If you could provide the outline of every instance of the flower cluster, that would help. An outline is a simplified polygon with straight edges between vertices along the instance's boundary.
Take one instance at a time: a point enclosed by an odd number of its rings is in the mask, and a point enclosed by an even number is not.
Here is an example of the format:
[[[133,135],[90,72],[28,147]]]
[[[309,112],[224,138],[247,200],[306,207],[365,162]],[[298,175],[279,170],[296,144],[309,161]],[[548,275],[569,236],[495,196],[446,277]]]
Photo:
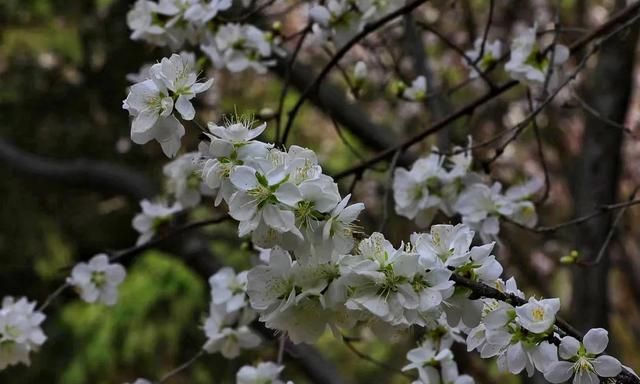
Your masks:
[[[449,217],[459,214],[463,222],[479,233],[480,237],[485,241],[494,240],[499,232],[499,217],[506,217],[522,225],[533,227],[537,222],[535,207],[529,198],[542,186],[540,179],[533,179],[525,184],[513,186],[503,193],[501,184],[497,182],[490,186],[485,184],[483,175],[470,170],[472,159],[469,150],[448,157],[437,153],[432,153],[426,157],[418,159],[409,170],[402,168],[395,169],[393,187],[396,213],[413,220],[422,228],[429,225],[438,211]]]
[[[264,31],[250,24],[244,24],[231,23],[220,26],[215,35],[207,35],[207,38],[201,43],[200,48],[211,60],[217,68],[225,68],[232,72],[241,72],[250,68],[260,74],[266,73],[268,67],[275,64],[275,60],[269,58],[278,50],[274,50],[274,42],[276,41],[272,34]]]
[[[29,302],[26,298],[22,298],[16,301],[13,297],[8,296],[3,299],[0,311],[0,370],[19,363],[30,365],[30,352],[38,350],[47,339],[41,328],[41,324],[45,319],[45,315],[36,309],[36,302]]]
[[[232,0],[215,0],[211,1],[201,0],[161,0],[157,1],[143,0],[137,0],[132,9],[127,15],[127,24],[132,31],[131,40],[143,40],[151,44],[161,46],[167,45],[174,49],[180,48],[187,40],[194,45],[206,31],[206,24],[215,18],[219,12],[230,9]]]
[[[368,22],[394,10],[397,6],[394,1],[384,0],[330,0],[326,2],[316,2],[311,5],[308,12],[309,18],[312,22],[312,30],[314,35],[319,41],[324,42],[330,40],[339,45],[343,44],[360,30]]]
[[[220,12],[230,9],[232,0],[162,0],[156,1],[138,0],[127,16],[128,25],[132,32],[130,37],[134,40],[141,40],[154,45],[163,46],[167,45],[176,50],[188,43],[201,48],[217,68],[226,68],[232,72],[240,72],[250,68],[259,73],[265,73],[266,67],[275,64],[269,58],[273,55],[277,37],[250,24],[222,23],[217,17]]]
[[[226,267],[220,270],[209,279],[212,297],[209,315],[204,324],[204,332],[208,340],[202,348],[210,353],[219,352],[227,359],[233,359],[239,355],[241,349],[249,349],[257,347],[261,342],[260,337],[247,326],[256,318],[255,312],[248,307],[248,301],[246,297],[247,277],[247,271],[237,274],[232,268]]]
[[[347,205],[350,196],[342,199],[332,178],[324,174],[313,151],[293,145],[285,152],[269,144],[254,139],[267,128],[264,124],[254,128],[250,121],[236,121],[223,126],[209,124],[210,145],[204,156],[203,175],[206,185],[214,191],[216,205],[223,201],[227,203],[230,216],[239,221],[239,236],[252,235],[252,240],[257,246],[268,248],[278,245],[288,250],[295,250],[300,253],[331,254],[336,247],[342,252],[348,252],[353,245],[354,220],[363,208],[362,204]]]
[[[128,110],[133,119],[131,129],[131,140],[138,144],[144,144],[154,139],[159,142],[165,155],[169,157],[174,157],[180,147],[180,142],[185,133],[184,127],[173,114],[174,108],[178,111],[183,120],[192,120],[195,116],[195,110],[190,100],[194,98],[197,94],[206,91],[213,83],[212,78],[203,83],[198,81],[198,76],[195,70],[192,56],[174,54],[169,58],[164,58],[149,68],[149,78],[131,86],[129,94],[123,102],[123,109]]]
[[[531,298],[527,304],[515,307],[505,302],[486,301],[483,310],[483,320],[479,325],[470,331],[467,341],[468,350],[478,349],[484,359],[497,356],[499,368],[517,374],[525,369],[531,377],[536,370],[543,372],[551,362],[557,360],[557,350],[556,346],[548,342],[548,337],[554,333],[553,327],[560,304],[558,299],[538,300]]]
[[[359,320],[377,323],[382,327],[400,329],[415,325],[429,327],[441,320],[444,312],[452,319],[465,317],[470,308],[463,308],[463,303],[470,302],[462,292],[456,292],[450,278],[453,272],[481,282],[495,282],[503,269],[491,254],[493,244],[471,248],[473,233],[465,225],[452,226],[433,226],[430,234],[414,234],[409,245],[395,248],[379,232],[361,241],[355,254],[311,252],[294,252],[295,258],[279,247],[272,248],[267,265],[258,265],[249,271],[247,291],[252,308],[256,310],[267,327],[285,331],[293,342],[314,342],[328,327],[334,331],[351,327]],[[480,307],[470,305],[476,309],[478,319]]]
[[[71,276],[67,278],[67,283],[74,287],[79,293],[82,299],[89,303],[100,302],[108,306],[112,306],[117,302],[118,294],[117,288],[124,280],[126,275],[126,271],[122,265],[109,262],[109,257],[105,254],[98,254],[91,259],[88,263],[81,262],[75,265],[72,271]]]
[[[548,381],[554,383],[562,383],[574,376],[573,383],[578,384],[596,383],[601,378],[615,377],[623,368],[618,360],[608,355],[601,355],[608,343],[607,331],[599,328],[591,329],[581,342],[571,336],[563,337],[558,347],[548,341],[552,339],[558,340],[559,335],[555,332],[554,324],[560,304],[558,299],[537,300],[531,297],[527,303],[515,307],[507,303],[494,300],[484,300],[483,314],[481,323],[469,331],[467,339],[467,347],[469,351],[478,350],[483,358],[498,357],[498,367],[502,370],[517,374],[525,369],[530,377],[537,371],[542,372]],[[512,279],[500,287],[507,293],[524,298]]]

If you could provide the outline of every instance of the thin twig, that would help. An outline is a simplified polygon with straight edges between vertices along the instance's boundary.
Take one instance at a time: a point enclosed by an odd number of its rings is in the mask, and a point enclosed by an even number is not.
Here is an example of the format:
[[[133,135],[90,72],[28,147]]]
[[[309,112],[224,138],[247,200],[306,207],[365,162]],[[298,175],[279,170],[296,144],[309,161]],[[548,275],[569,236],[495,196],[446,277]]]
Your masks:
[[[379,367],[399,375],[412,379],[415,378],[403,371],[384,362],[378,360],[359,350],[352,344],[353,340],[343,335],[343,341],[347,348],[360,358],[373,364]]]
[[[618,227],[619,223],[624,216],[628,207],[627,206],[620,209],[611,225],[611,227],[607,234],[607,235],[595,259],[587,261],[582,261],[578,260],[578,265],[589,266],[594,266],[600,263],[600,262],[606,253],[608,246],[612,239],[614,234]],[[630,196],[627,202],[630,202],[634,200],[640,187],[636,187]]]
[[[484,55],[486,42],[487,42],[489,30],[492,23],[493,16],[494,10],[494,0],[490,0],[489,10],[489,14],[485,26],[480,50],[479,55],[474,61],[474,65],[476,64],[481,60]]]
[[[162,376],[158,382],[158,384],[161,384],[165,382],[170,378],[193,365],[199,358],[203,356],[205,351],[202,349],[200,349],[197,354],[181,365]]]
[[[615,128],[620,129],[624,132],[630,135],[634,139],[638,139],[632,130],[632,129],[628,127],[623,124],[618,123],[602,115],[601,113],[591,106],[574,91],[573,94],[574,99],[579,103],[581,108],[583,109],[595,118],[606,124]]]
[[[66,288],[71,286],[66,282],[62,284],[59,287],[47,297],[43,303],[37,310],[37,311],[42,312],[63,292]]]

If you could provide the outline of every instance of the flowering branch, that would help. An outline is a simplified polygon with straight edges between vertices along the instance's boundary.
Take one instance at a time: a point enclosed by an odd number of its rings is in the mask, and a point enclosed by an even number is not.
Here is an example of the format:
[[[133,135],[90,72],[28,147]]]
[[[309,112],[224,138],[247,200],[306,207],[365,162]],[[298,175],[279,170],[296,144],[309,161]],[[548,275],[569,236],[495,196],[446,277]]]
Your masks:
[[[421,141],[425,138],[439,131],[458,119],[466,115],[473,113],[476,109],[518,85],[520,82],[516,80],[512,80],[490,90],[486,94],[453,112],[453,113],[434,123],[428,128],[399,144],[385,150],[364,162],[334,175],[335,179],[340,179],[349,175],[361,172],[369,168],[373,165],[390,157],[399,149],[406,149]],[[633,3],[589,34],[573,43],[570,47],[570,52],[575,53],[582,49],[592,41],[597,39],[613,30],[618,26],[636,18],[640,9],[640,3]]]

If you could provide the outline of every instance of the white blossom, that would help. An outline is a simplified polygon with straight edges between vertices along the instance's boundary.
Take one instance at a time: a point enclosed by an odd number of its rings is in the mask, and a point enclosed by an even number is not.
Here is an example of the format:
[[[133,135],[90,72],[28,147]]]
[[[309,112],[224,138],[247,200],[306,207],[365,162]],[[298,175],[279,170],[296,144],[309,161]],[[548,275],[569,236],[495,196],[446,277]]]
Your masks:
[[[263,363],[259,363],[256,367],[250,366],[244,366],[237,372],[236,379],[236,384],[263,384],[267,383],[272,384],[286,384],[278,378],[284,367],[271,362],[265,362]]]
[[[427,87],[426,78],[423,76],[419,76],[411,82],[411,86],[405,88],[402,93],[403,97],[409,100],[416,101],[422,101],[426,98],[427,94]]]
[[[358,203],[347,206],[349,200],[351,196],[349,193],[330,213],[330,217],[327,219],[323,229],[323,240],[332,239],[334,247],[338,253],[349,253],[352,249],[354,244],[353,233],[357,230],[354,223],[362,210],[364,209],[364,204]]]
[[[138,378],[132,383],[131,384],[152,384],[152,382],[146,379],[142,378]],[[125,384],[129,384],[130,383],[123,383]]]
[[[394,174],[393,189],[396,212],[401,215],[410,219],[415,219],[418,224],[423,227],[429,225],[438,209],[444,208],[444,202],[441,196],[443,182],[446,172],[442,166],[444,159],[440,156],[436,154],[432,154],[427,157],[417,160],[412,166],[410,170],[399,168],[395,169]]]
[[[154,79],[156,79],[155,83],[161,82],[172,94],[172,96],[175,100],[175,108],[181,115],[184,120],[192,120],[195,115],[195,111],[190,101],[196,94],[204,92],[211,87],[214,79],[210,79],[203,83],[197,82],[198,77],[194,70],[192,60],[186,59],[184,55],[172,54],[170,58],[163,58],[160,63],[155,64],[151,67],[150,72]]]
[[[497,62],[501,55],[502,47],[501,42],[498,40],[491,42],[481,37],[475,40],[473,49],[465,52],[465,54],[472,62],[476,63],[475,67],[482,71],[486,71],[490,66]],[[477,78],[479,75],[478,71],[465,61],[465,63],[470,69],[469,78]],[[484,41],[484,51],[481,49]],[[482,53],[482,57],[480,57],[481,51]]]
[[[516,319],[521,326],[527,330],[534,333],[543,333],[549,330],[549,328],[555,323],[555,316],[560,307],[560,302],[558,298],[538,300],[530,298],[528,303],[515,308],[516,314],[517,315]]]
[[[224,267],[209,278],[209,282],[211,289],[212,302],[216,305],[225,305],[226,311],[230,313],[238,310],[242,308],[246,305],[247,270],[236,274],[232,268],[228,267]]]
[[[569,56],[569,51],[567,47],[557,43],[554,48],[555,52],[549,50],[543,51],[538,44],[536,35],[537,25],[534,26],[526,30],[520,35],[515,38],[511,46],[511,53],[510,60],[505,64],[505,68],[514,79],[526,82],[537,83],[539,84],[544,83],[551,65],[558,66],[567,60]],[[550,62],[553,55],[553,63]]]
[[[407,358],[411,363],[402,368],[402,371],[416,369],[418,372],[419,380],[413,383],[426,384],[437,384],[441,383],[464,384],[471,384],[475,381],[469,376],[465,375],[459,375],[458,368],[451,350],[447,348],[437,348],[429,343],[425,343],[421,346],[410,350],[407,354]]]
[[[16,301],[13,297],[7,296],[3,298],[2,305],[0,309],[0,370],[19,363],[30,365],[30,353],[38,350],[47,339],[41,328],[42,323],[46,317],[43,313],[36,310],[36,302],[30,302],[25,298],[21,298]]]
[[[353,79],[357,86],[358,85],[362,84],[366,79],[368,75],[368,72],[367,67],[364,61],[358,61],[355,65],[353,71]]]
[[[165,165],[163,172],[167,179],[167,188],[170,193],[174,194],[177,201],[185,208],[196,206],[201,200],[202,195],[210,195],[214,192],[202,181],[202,166],[200,160],[200,155],[197,151],[181,155],[171,162]]]
[[[182,210],[182,206],[177,202],[170,206],[163,202],[158,202],[154,203],[145,199],[140,202],[142,212],[138,214],[133,218],[132,223],[133,228],[139,233],[139,236],[136,244],[139,245],[147,242],[152,239],[161,228],[170,222],[174,214]]]
[[[469,249],[473,240],[474,232],[470,230],[468,226],[461,224],[455,226],[449,225],[433,225],[429,233],[412,234],[411,238],[411,242],[414,246],[419,256],[420,265],[426,268],[432,268],[439,265],[447,267],[457,267],[466,263],[470,259],[471,254]]]
[[[194,1],[184,13],[184,18],[189,21],[193,22],[198,25],[202,25],[210,21],[217,16],[219,12],[229,9],[232,4],[232,0],[205,0],[201,1]]]
[[[75,265],[71,272],[71,276],[67,279],[67,283],[73,286],[77,290],[84,301],[91,303],[99,302],[109,306],[113,305],[117,302],[118,296],[118,287],[124,280],[126,275],[126,271],[122,265],[115,263],[110,263],[109,258],[106,254],[99,254],[91,258],[88,263],[81,262]]]
[[[268,38],[266,33],[253,25],[245,24],[228,23],[221,26],[216,33],[214,37],[210,38],[208,42],[201,44],[200,48],[212,61],[219,68],[225,67],[232,72],[241,72],[250,68],[260,74],[266,73],[267,67],[276,63],[270,59],[273,53],[272,45]]]
[[[511,206],[501,193],[502,187],[500,183],[495,183],[490,187],[480,183],[475,183],[466,188],[460,195],[453,208],[462,215],[463,222],[478,232],[482,239],[486,241],[490,240],[496,237],[500,230],[499,219],[499,215],[508,215],[512,213]]]
[[[408,322],[404,314],[404,310],[416,310],[419,305],[419,298],[410,283],[418,268],[418,254],[405,252],[403,247],[396,249],[379,233],[375,233],[370,237],[362,241],[358,247],[359,254],[348,262],[348,271],[357,278],[350,286],[351,292],[345,305],[348,309],[365,311],[393,325],[407,325]]]
[[[274,166],[263,162],[264,168],[256,169],[243,165],[235,167],[231,172],[229,178],[231,182],[237,189],[229,202],[229,214],[235,219],[240,221],[239,230],[239,235],[243,236],[255,230],[262,223],[281,233],[290,232],[302,239],[302,235],[295,224],[295,215],[292,210],[302,198],[300,191],[289,179],[286,169],[282,166]]]
[[[210,308],[210,312],[208,317],[205,321],[204,330],[207,340],[203,349],[210,353],[220,352],[225,358],[230,359],[236,358],[240,353],[241,349],[251,349],[257,347],[261,342],[260,337],[251,330],[247,325],[249,319],[243,319],[238,312],[227,312],[227,307],[224,305],[217,305],[212,301]]]
[[[313,23],[312,28],[313,34],[317,40],[324,42],[329,39],[335,41],[337,45],[341,45],[347,41],[358,29],[358,16],[352,11],[350,0],[328,0],[325,4],[315,3],[309,8],[309,18]]]
[[[599,377],[606,378],[617,376],[622,370],[622,364],[616,359],[607,355],[602,355],[608,343],[608,332],[601,328],[596,328],[588,331],[584,337],[582,343],[571,336],[565,336],[562,340],[559,349],[559,357],[566,361],[558,361],[551,364],[544,373],[545,379],[552,383],[561,383],[567,381],[573,376],[573,384],[591,384],[600,382]]]
[[[165,41],[164,37],[165,29],[161,26],[154,23],[154,15],[157,14],[158,8],[158,4],[155,2],[147,0],[137,0],[131,10],[127,15],[127,23],[132,32],[130,36],[132,40],[139,40],[141,39],[159,45],[165,45]]]

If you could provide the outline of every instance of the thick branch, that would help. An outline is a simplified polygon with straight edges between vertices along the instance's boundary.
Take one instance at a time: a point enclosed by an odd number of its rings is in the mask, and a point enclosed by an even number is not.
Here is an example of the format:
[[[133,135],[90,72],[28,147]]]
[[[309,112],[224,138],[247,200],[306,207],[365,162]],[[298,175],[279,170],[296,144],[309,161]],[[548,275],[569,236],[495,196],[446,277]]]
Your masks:
[[[125,195],[137,200],[151,197],[156,193],[157,189],[151,181],[141,173],[125,167],[113,164],[83,159],[69,160],[58,160],[37,155],[18,149],[5,140],[0,138],[0,161],[5,162],[11,170],[60,183],[73,186],[88,187],[95,190],[112,192]]]

